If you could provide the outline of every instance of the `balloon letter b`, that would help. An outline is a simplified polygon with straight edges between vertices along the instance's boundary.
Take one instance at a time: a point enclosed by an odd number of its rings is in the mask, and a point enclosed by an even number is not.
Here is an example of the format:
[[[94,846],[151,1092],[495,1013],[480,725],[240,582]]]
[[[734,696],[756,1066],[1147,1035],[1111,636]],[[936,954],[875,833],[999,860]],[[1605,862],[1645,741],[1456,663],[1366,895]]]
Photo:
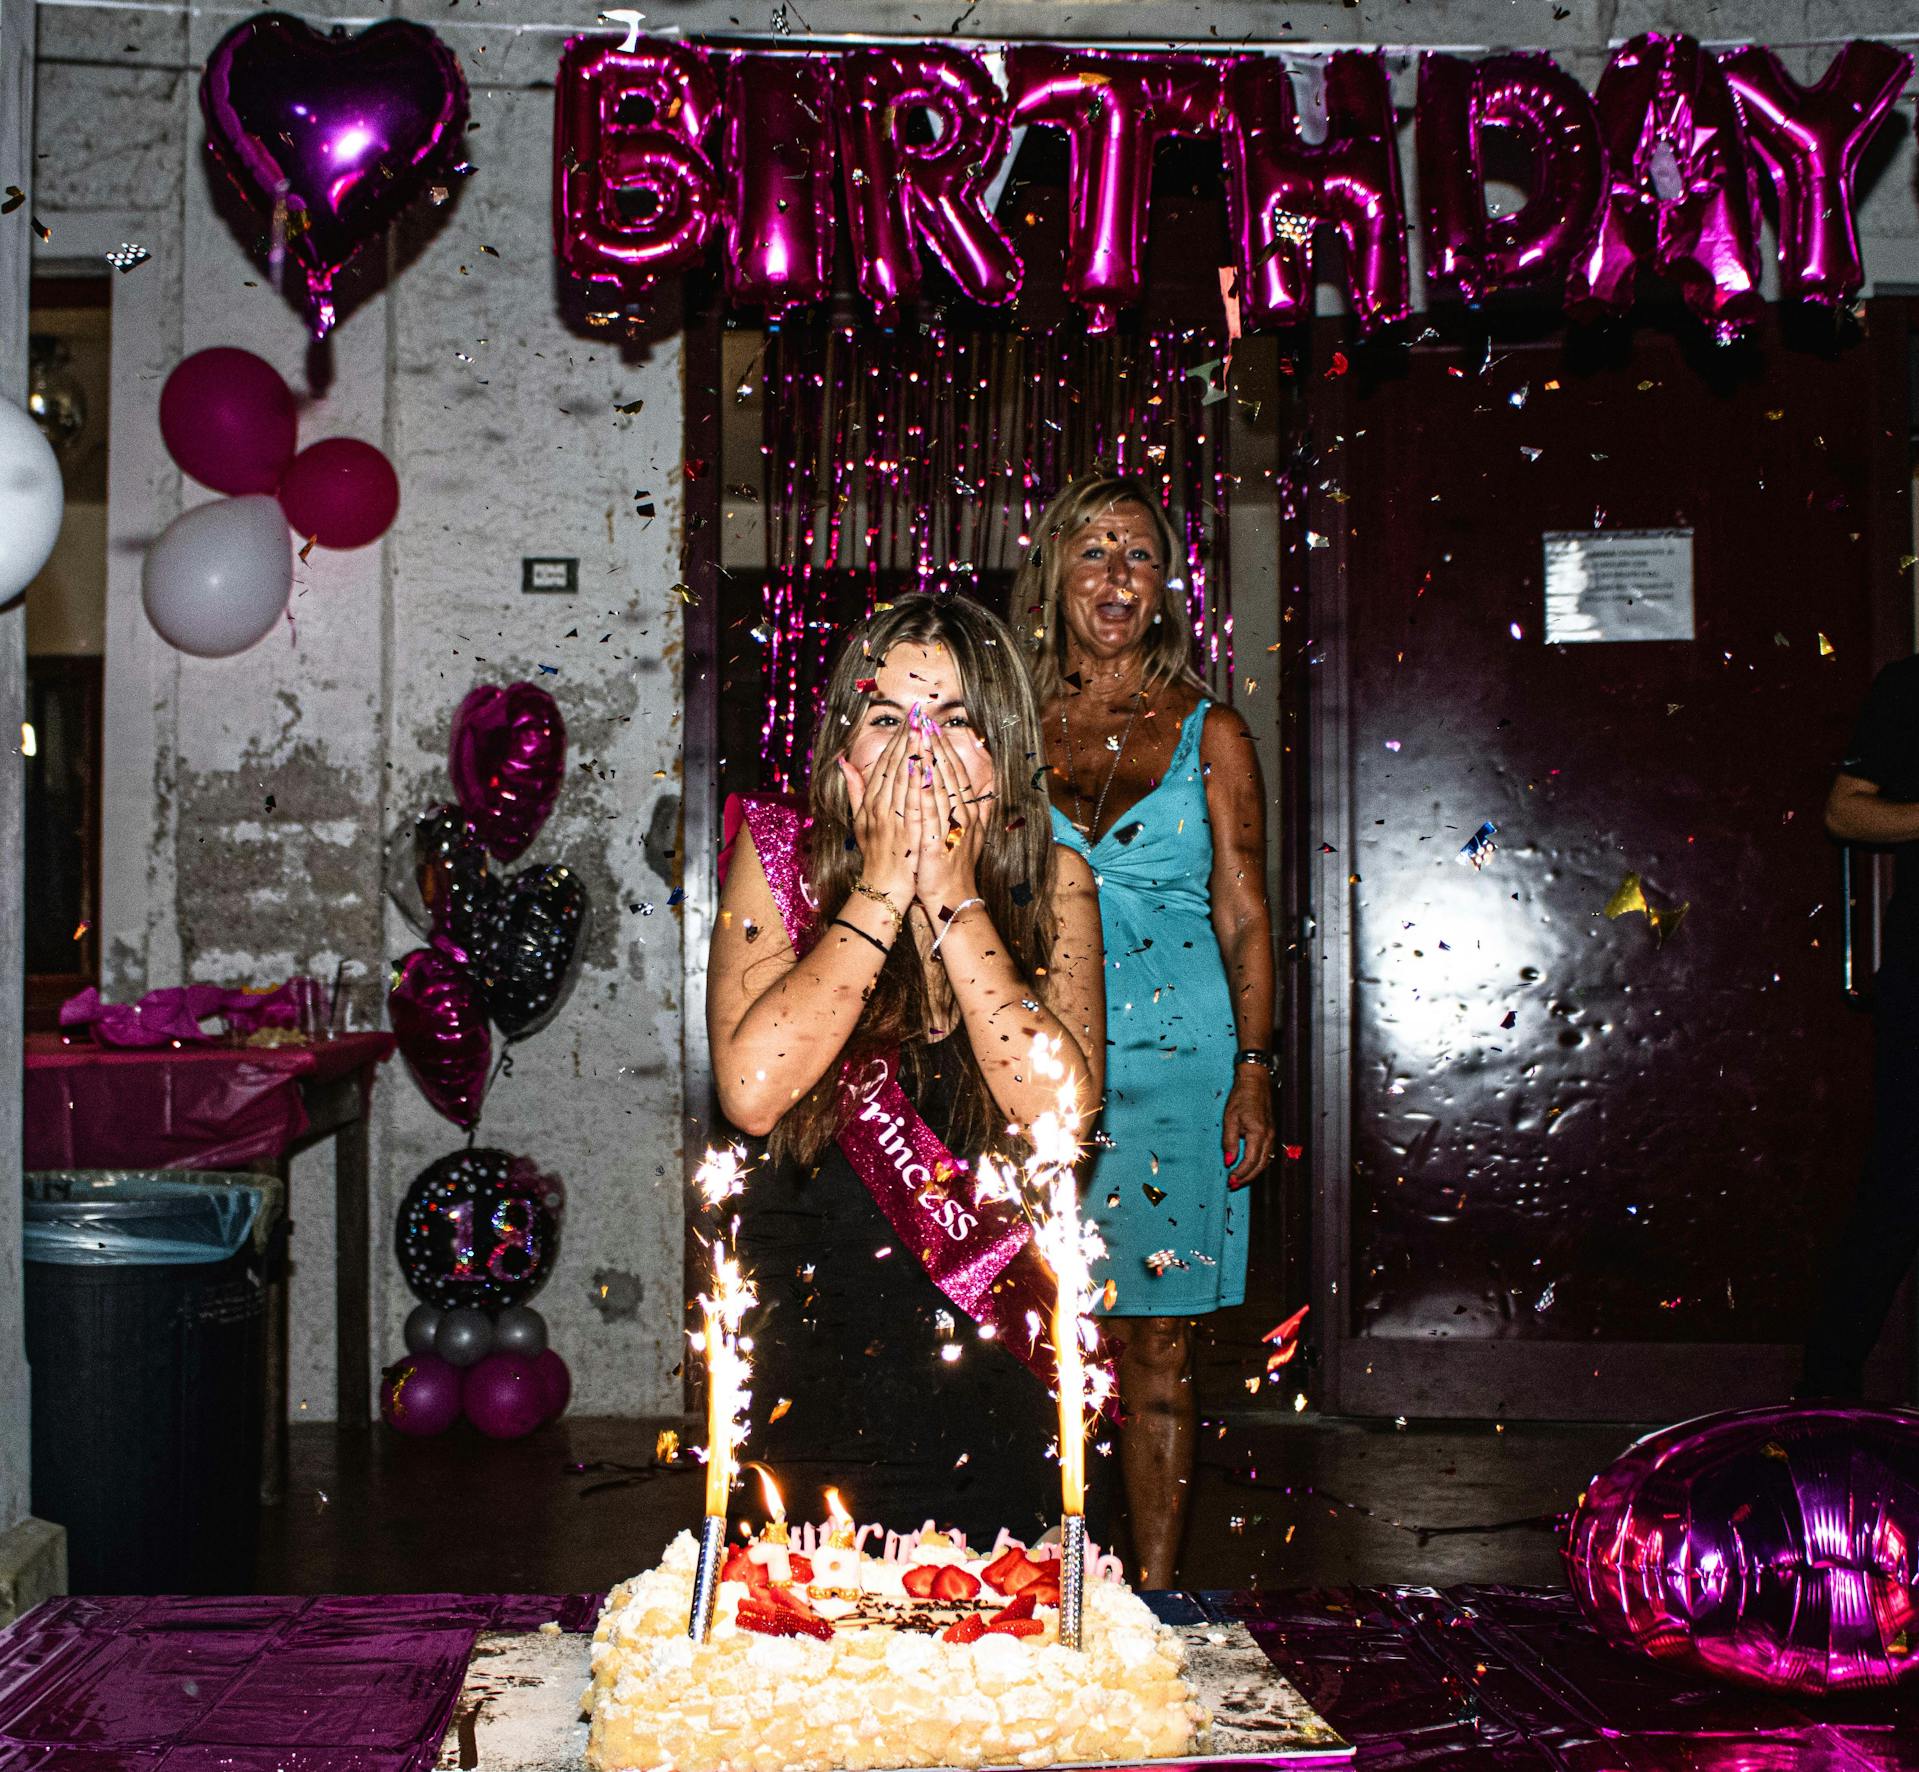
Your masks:
[[[1389,81],[1383,61],[1375,54],[1350,50],[1333,55],[1324,68],[1326,134],[1319,144],[1304,140],[1289,68],[1277,59],[1250,57],[1235,62],[1226,75],[1225,136],[1227,188],[1239,265],[1241,311],[1250,326],[1286,325],[1311,317],[1313,297],[1312,233],[1322,223],[1336,228],[1344,241],[1349,298],[1363,333],[1401,319],[1408,312],[1405,216],[1399,185]]]
[[[1912,57],[1878,42],[1856,41],[1841,47],[1823,78],[1811,89],[1798,86],[1769,49],[1749,45],[1718,58],[1746,124],[1749,142],[1775,185],[1780,211],[1779,248],[1782,293],[1789,298],[1835,304],[1849,300],[1862,286],[1864,276],[1854,218],[1853,186],[1861,156],[1901,92],[1912,67]]]
[[[1010,241],[984,206],[983,193],[1005,154],[1008,140],[1003,101],[978,60],[947,46],[849,52],[840,62],[840,132],[854,253],[861,289],[883,316],[917,292],[921,270],[915,236],[926,243],[969,299],[986,304],[1005,303],[1018,292],[1022,269]],[[905,122],[915,110],[932,113],[937,139],[924,145],[906,140]]]
[[[1435,52],[1422,57],[1416,118],[1420,194],[1425,223],[1427,283],[1433,292],[1475,303],[1502,290],[1562,285],[1592,228],[1604,188],[1605,163],[1596,108],[1584,88],[1544,55],[1510,53],[1473,63]],[[1510,131],[1534,168],[1526,202],[1517,212],[1492,218],[1486,206],[1485,132]]]
[[[703,55],[683,43],[644,44],[629,53],[601,38],[571,40],[562,56],[556,88],[555,215],[556,252],[567,269],[593,287],[638,295],[661,273],[697,260],[720,213],[719,183],[699,144],[718,108],[718,85]]]

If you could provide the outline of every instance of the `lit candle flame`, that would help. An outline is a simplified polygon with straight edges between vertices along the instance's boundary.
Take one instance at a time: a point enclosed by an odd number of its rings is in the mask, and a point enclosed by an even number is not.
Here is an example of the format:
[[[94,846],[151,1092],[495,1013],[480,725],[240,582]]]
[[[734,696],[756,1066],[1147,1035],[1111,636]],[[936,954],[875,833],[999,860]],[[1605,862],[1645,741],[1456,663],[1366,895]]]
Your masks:
[[[845,1507],[836,1488],[828,1487],[824,1493],[830,1522],[829,1543],[843,1548],[852,1546],[854,1533],[854,1523],[850,1514]]]
[[[757,1461],[747,1461],[748,1467],[754,1470],[759,1478],[764,1505],[768,1515],[768,1525],[764,1535],[770,1542],[785,1542],[787,1537],[785,1512],[781,1493],[771,1470],[764,1464]]]

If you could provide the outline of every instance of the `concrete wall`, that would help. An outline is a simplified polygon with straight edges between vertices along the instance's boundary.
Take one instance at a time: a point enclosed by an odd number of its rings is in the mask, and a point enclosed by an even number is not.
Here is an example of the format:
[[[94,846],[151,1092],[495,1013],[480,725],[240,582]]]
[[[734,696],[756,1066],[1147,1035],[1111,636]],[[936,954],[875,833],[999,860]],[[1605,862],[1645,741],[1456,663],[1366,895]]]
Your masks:
[[[551,83],[560,37],[594,15],[541,0],[495,0],[482,23],[408,0],[460,52],[474,90],[476,176],[444,207],[395,232],[390,279],[352,306],[326,348],[310,351],[299,317],[269,288],[215,201],[194,101],[198,67],[230,17],[48,6],[39,13],[39,215],[54,230],[45,263],[82,262],[127,239],[154,255],[115,284],[108,637],[105,984],[117,996],[186,978],[258,983],[346,958],[378,967],[413,944],[379,892],[382,834],[446,790],[441,761],[449,712],[474,681],[537,676],[561,699],[574,734],[572,783],[535,857],[567,859],[584,873],[600,911],[587,973],[569,1008],[496,1086],[482,1135],[554,1165],[571,1185],[564,1258],[541,1303],[576,1374],[579,1409],[636,1413],[674,1405],[682,1318],[679,914],[668,909],[680,722],[681,350],[673,338],[644,347],[570,329],[559,319],[548,233]],[[341,432],[379,441],[400,467],[405,503],[385,545],[348,556],[317,551],[299,570],[293,624],[236,661],[187,661],[158,643],[138,610],[139,551],[181,509],[208,495],[182,483],[158,444],[153,413],[163,375],[187,351],[238,344],[268,356],[307,395],[306,438]],[[1137,0],[999,0],[925,16],[908,0],[824,0],[750,16],[717,0],[654,0],[649,30],[924,33],[930,21],[986,42],[1017,35],[1221,47],[1238,41],[1547,47],[1590,86],[1612,43],[1653,25],[1776,44],[1802,79],[1826,65],[1808,38],[1897,34],[1915,23],[1904,0],[1715,7],[1569,0],[1561,19],[1546,5],[1227,0],[1202,6]],[[394,1204],[417,1168],[460,1142],[395,1069],[381,1084],[375,1142],[379,1352],[392,1354],[409,1300],[387,1253]],[[331,1230],[323,1158],[296,1172],[295,1409],[325,1416],[331,1391]],[[1919,285],[1911,98],[1875,160],[1863,215],[1868,270],[1881,282]],[[569,602],[518,593],[520,555],[579,555],[582,592]],[[362,17],[375,8],[356,0],[303,12]],[[637,490],[650,492],[657,517],[635,515]]]

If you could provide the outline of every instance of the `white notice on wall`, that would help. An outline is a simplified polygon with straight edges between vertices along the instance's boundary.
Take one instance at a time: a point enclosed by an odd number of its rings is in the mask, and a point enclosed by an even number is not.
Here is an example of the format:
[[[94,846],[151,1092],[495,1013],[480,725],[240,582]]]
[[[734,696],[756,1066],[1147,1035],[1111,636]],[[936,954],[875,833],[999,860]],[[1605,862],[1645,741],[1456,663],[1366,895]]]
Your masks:
[[[1543,534],[1546,643],[1693,640],[1694,635],[1692,533],[1690,529],[1552,532]]]

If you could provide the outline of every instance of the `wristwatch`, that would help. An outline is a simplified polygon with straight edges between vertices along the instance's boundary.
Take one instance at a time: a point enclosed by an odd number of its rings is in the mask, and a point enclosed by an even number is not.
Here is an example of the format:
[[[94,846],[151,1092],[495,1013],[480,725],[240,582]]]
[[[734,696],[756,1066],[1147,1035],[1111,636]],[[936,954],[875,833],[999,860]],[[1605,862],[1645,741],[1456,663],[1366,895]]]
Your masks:
[[[1257,1065],[1265,1069],[1270,1075],[1276,1073],[1276,1058],[1272,1051],[1266,1048],[1248,1048],[1239,1050],[1235,1055],[1234,1066]]]

